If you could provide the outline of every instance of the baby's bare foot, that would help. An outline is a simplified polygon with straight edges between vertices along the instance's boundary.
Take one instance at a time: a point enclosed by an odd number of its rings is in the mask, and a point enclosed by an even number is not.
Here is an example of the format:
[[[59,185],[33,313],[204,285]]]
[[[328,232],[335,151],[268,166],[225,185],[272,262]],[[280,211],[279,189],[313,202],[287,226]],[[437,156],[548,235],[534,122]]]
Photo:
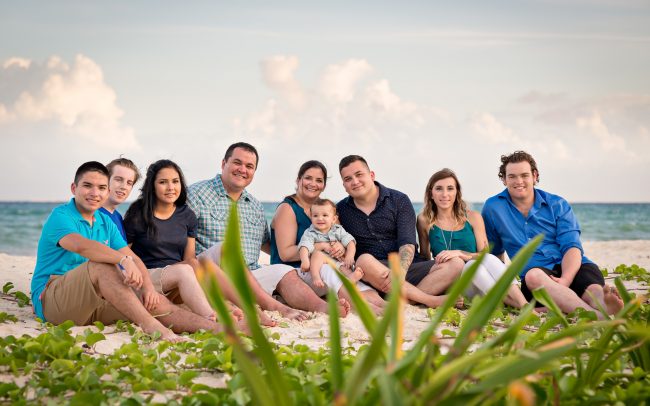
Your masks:
[[[348,274],[347,276],[351,281],[356,282],[360,281],[363,277],[364,276],[364,272],[361,267],[356,267],[354,271]]]

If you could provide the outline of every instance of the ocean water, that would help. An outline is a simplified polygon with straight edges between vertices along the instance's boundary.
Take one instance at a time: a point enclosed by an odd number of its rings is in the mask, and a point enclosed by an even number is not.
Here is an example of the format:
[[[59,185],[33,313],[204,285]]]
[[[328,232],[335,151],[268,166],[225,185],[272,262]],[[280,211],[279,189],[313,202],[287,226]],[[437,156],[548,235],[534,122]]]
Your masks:
[[[587,241],[630,240],[650,240],[650,204],[577,203],[572,205],[582,229],[582,240]],[[51,210],[62,203],[58,202],[47,203],[39,202],[0,202],[0,252],[12,255],[35,255],[41,229]],[[278,202],[264,202],[266,218],[270,222]],[[482,203],[472,203],[471,208],[475,210],[481,210]],[[422,203],[414,203],[415,212],[421,211]],[[122,213],[127,209],[127,204],[119,208]]]

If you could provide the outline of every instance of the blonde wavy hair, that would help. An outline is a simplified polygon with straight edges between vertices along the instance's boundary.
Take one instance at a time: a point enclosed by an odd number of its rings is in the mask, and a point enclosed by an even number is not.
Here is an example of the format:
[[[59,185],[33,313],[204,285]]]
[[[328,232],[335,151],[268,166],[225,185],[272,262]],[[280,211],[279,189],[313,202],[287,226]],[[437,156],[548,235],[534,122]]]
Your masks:
[[[436,182],[437,182],[443,179],[453,178],[456,184],[456,197],[453,206],[453,214],[455,219],[460,223],[466,220],[467,205],[462,198],[461,186],[455,173],[451,169],[445,168],[434,173],[430,178],[425,189],[424,200],[424,205],[422,211],[423,216],[427,222],[429,228],[435,224],[438,213],[438,209],[431,195],[431,192]]]

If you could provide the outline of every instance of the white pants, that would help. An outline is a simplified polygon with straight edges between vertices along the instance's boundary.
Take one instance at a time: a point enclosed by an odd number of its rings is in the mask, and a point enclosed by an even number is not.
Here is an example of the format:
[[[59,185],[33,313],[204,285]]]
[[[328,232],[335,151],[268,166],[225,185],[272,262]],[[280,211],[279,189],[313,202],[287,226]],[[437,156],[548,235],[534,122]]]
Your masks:
[[[472,298],[476,295],[485,295],[503,275],[507,267],[505,264],[492,254],[487,254],[479,266],[470,286],[465,293],[468,298]],[[462,272],[464,272],[477,260],[470,260],[465,265]],[[516,277],[512,282],[512,284],[517,285]]]
[[[266,293],[270,295],[276,290],[277,286],[286,274],[294,270],[292,267],[282,264],[276,264],[274,265],[264,265],[257,269],[250,271],[255,278]],[[204,257],[209,259],[219,266],[222,252],[222,242],[219,242],[202,253],[198,256],[199,258]]]
[[[313,285],[312,276],[310,272],[304,272],[298,268],[297,272],[301,279],[319,296],[324,296],[327,292],[327,288],[338,294],[339,290],[342,288],[343,284],[336,273],[334,269],[327,264],[323,264],[320,270],[320,276],[323,282],[326,286],[323,288],[318,288]],[[361,292],[373,289],[361,281],[355,283],[357,288]]]

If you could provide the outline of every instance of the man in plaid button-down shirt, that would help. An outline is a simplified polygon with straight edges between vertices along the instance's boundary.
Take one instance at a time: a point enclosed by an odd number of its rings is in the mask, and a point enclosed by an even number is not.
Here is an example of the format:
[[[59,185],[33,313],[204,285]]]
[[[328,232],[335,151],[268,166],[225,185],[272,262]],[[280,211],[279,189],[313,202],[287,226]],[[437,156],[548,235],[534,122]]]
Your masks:
[[[285,317],[300,319],[306,318],[306,314],[284,305],[272,298],[271,294],[276,291],[292,306],[311,311],[320,300],[315,294],[299,277],[292,267],[281,264],[260,266],[258,262],[261,249],[269,253],[270,241],[269,230],[261,203],[244,189],[252,182],[257,167],[258,159],[257,151],[252,145],[241,142],[232,145],[228,148],[222,162],[222,173],[213,178],[195,183],[188,188],[188,204],[195,213],[199,223],[196,241],[196,250],[198,255],[210,259],[218,265],[221,257],[221,244],[225,236],[227,219],[231,203],[237,201],[240,218],[241,240],[245,260],[253,276],[249,279],[258,302],[263,309],[278,311]]]

